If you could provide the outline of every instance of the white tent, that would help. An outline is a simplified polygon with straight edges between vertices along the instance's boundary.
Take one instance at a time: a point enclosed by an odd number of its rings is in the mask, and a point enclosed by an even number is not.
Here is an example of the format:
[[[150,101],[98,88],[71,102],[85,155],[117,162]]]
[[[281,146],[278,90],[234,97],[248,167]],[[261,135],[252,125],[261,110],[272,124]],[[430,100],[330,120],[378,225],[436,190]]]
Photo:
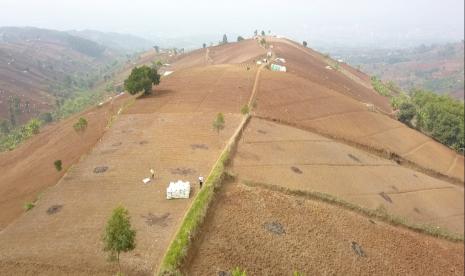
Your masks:
[[[166,193],[167,199],[182,198],[189,198],[190,192],[190,182],[186,181],[186,182],[179,180],[176,182],[170,182]]]

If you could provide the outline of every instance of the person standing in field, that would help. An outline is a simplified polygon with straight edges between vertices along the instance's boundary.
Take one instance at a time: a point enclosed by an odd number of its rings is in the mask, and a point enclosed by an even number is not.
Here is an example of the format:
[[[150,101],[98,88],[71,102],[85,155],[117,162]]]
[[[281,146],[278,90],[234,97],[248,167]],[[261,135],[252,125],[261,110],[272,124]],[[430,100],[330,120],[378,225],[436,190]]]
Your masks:
[[[151,177],[153,179],[154,179],[155,173],[154,169],[150,169]]]
[[[199,176],[199,184],[201,190],[204,180],[203,176]]]

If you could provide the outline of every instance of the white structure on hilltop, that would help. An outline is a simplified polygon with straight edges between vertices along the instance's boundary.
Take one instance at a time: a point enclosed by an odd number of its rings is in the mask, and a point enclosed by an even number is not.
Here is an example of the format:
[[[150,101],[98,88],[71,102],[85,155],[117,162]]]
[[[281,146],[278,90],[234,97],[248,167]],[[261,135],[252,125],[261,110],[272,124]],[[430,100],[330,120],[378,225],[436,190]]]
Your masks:
[[[185,198],[189,198],[190,192],[190,182],[188,181],[183,182],[185,181],[178,180],[177,182],[170,182],[169,186],[167,187],[166,196],[167,199]]]

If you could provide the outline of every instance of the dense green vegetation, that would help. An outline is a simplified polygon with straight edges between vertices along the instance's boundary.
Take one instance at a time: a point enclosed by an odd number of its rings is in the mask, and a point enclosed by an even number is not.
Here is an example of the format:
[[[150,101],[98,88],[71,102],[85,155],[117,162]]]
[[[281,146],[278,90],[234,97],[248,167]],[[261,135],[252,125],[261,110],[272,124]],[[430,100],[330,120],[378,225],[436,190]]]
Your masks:
[[[435,139],[443,144],[448,146],[462,153],[465,147],[464,140],[464,103],[444,95],[438,95],[434,93],[416,89],[410,92],[410,95],[403,93],[391,100],[393,107],[398,110],[398,119],[406,124],[419,130]]]
[[[42,122],[36,118],[32,119],[22,126],[7,130],[7,132],[0,132],[0,151],[11,150],[15,148],[18,144],[34,135],[39,133]],[[3,121],[2,125],[5,124],[4,121]]]
[[[380,95],[385,96],[387,97],[391,95],[390,90],[382,81],[375,76],[372,76],[371,78],[371,82],[373,87]]]
[[[439,95],[435,93],[419,89],[412,89],[408,94],[401,91],[392,81],[385,84],[374,75],[371,79],[373,87],[379,94],[390,98],[391,104],[394,110],[397,110],[397,119],[405,124],[422,132],[443,144],[459,152],[463,153],[465,145],[464,142],[464,102],[452,98],[446,95]]]

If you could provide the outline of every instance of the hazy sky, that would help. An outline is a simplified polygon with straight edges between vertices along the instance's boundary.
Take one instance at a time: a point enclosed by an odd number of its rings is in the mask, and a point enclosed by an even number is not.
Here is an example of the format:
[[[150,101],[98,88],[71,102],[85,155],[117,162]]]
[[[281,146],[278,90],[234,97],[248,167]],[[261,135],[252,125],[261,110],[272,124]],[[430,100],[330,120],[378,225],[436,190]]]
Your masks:
[[[459,40],[464,38],[464,0],[353,0],[349,1],[339,0],[328,1],[318,0],[266,0],[236,0],[230,1],[214,0],[210,1],[202,0],[167,0],[163,1],[131,0],[0,0],[0,26],[31,26],[63,30],[76,29],[90,29],[137,34],[149,38],[160,36],[174,37],[218,34],[218,40],[221,33],[249,35],[256,29],[270,30],[275,33],[301,40],[335,43],[372,44],[389,42],[398,43],[409,41]]]

